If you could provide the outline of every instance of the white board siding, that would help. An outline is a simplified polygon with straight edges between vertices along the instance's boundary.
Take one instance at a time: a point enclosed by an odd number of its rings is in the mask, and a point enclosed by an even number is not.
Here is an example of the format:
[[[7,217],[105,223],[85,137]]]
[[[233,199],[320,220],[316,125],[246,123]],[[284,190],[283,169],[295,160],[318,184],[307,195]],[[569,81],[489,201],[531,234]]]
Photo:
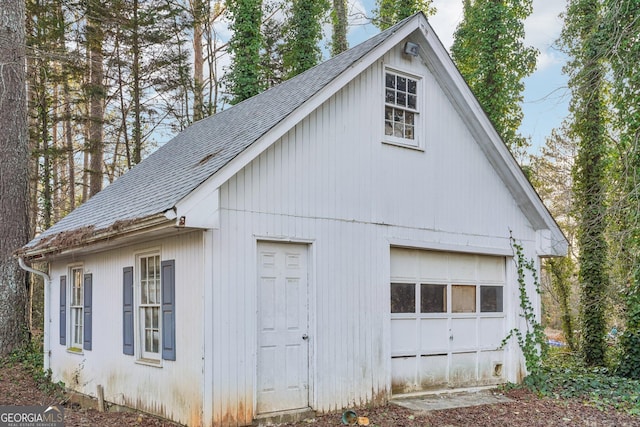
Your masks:
[[[59,316],[57,310],[52,310],[52,349],[51,366],[54,381],[63,381],[68,388],[95,397],[97,384],[104,386],[104,396],[107,401],[139,409],[191,425],[200,425],[202,421],[202,358],[203,314],[202,293],[203,269],[202,232],[184,232],[174,237],[98,253],[71,260],[58,260],[51,263],[53,306],[58,307],[59,276],[67,274],[67,266],[72,263],[82,263],[85,273],[93,274],[93,349],[76,355],[69,352],[57,340]],[[123,267],[136,266],[136,253],[151,249],[159,249],[163,260],[176,259],[176,336],[177,356],[176,361],[163,360],[161,368],[136,363],[136,356],[125,356],[122,351],[122,287]]]
[[[317,411],[329,411],[387,398],[390,392],[389,297],[389,242],[406,241],[420,247],[447,245],[458,248],[486,248],[489,253],[509,252],[509,229],[523,242],[528,253],[534,255],[535,233],[430,73],[416,60],[409,63],[394,52],[383,59],[395,68],[423,76],[427,104],[419,119],[424,129],[424,152],[381,143],[383,60],[376,63],[290,131],[220,188],[220,229],[215,236],[220,272],[215,286],[213,348],[222,349],[214,363],[214,422],[224,425],[250,423],[255,405],[256,303],[256,245],[258,240],[290,240],[310,243],[311,345],[313,356],[311,371],[311,405]],[[505,313],[508,322],[518,320],[515,313]],[[506,281],[513,283],[512,274]]]

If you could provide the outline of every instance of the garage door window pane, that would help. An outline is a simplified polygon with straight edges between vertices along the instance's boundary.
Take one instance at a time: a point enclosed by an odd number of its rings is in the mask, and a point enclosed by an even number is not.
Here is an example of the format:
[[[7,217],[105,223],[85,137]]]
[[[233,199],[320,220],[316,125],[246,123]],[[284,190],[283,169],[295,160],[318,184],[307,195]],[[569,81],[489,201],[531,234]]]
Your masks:
[[[459,285],[452,285],[452,291],[451,300],[453,313],[472,313],[476,312],[476,290],[475,286]]]
[[[421,304],[421,313],[445,313],[447,310],[447,301],[446,297],[447,289],[446,285],[421,284],[421,291],[420,300]]]
[[[391,313],[415,313],[415,284],[399,284],[395,283],[391,285]]]
[[[503,312],[503,286],[481,286],[480,293],[480,298],[481,312]]]

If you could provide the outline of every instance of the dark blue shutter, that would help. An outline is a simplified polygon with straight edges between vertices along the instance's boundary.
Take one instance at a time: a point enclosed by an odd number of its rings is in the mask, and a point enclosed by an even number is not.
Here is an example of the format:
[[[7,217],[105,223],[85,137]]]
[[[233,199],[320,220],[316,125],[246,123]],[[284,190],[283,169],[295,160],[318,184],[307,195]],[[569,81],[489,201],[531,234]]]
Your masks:
[[[84,296],[83,317],[84,315],[83,334],[83,349],[88,350],[92,350],[92,274],[84,274],[84,288],[83,290]]]
[[[168,260],[161,263],[162,305],[162,358],[166,360],[176,360],[175,329],[175,260]]]
[[[123,353],[127,355],[134,355],[134,311],[133,276],[133,267],[125,267],[123,270]]]
[[[66,293],[67,285],[66,276],[61,276],[59,281],[60,303],[59,331],[60,341],[60,345],[66,345]]]

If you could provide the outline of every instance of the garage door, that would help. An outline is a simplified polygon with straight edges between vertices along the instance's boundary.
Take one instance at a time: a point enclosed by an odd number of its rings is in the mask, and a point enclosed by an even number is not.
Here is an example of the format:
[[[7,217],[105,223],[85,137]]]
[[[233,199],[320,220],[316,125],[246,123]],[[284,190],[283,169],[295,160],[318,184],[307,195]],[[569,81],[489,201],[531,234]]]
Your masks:
[[[403,393],[435,389],[463,387],[504,383],[504,353],[498,348],[506,334],[504,313],[505,257],[392,248],[391,253],[391,278],[390,282],[392,393]]]

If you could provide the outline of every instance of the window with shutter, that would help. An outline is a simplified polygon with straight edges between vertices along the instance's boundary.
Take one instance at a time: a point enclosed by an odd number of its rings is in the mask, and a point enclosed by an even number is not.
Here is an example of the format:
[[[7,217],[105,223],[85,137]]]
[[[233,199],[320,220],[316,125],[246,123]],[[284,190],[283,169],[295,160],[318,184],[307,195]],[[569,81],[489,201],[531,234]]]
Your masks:
[[[70,287],[69,314],[70,336],[69,349],[73,351],[81,351],[84,339],[83,327],[84,319],[84,285],[83,268],[80,266],[70,267],[70,276],[71,280]]]

